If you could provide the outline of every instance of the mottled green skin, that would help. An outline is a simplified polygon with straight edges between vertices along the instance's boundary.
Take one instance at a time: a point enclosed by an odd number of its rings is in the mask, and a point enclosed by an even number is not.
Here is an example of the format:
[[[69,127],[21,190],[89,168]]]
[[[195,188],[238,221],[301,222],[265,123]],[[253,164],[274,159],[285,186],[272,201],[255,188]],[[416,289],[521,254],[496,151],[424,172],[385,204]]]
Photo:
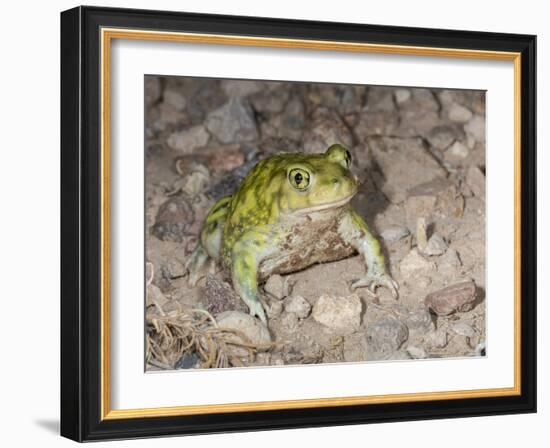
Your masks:
[[[373,293],[377,285],[388,286],[396,296],[397,286],[388,274],[379,242],[372,235],[363,219],[354,211],[349,202],[357,190],[357,180],[350,170],[351,159],[348,151],[340,145],[333,145],[324,154],[305,154],[299,153],[274,155],[258,163],[246,177],[233,195],[219,200],[210,210],[201,233],[201,243],[190,260],[191,284],[199,279],[199,272],[209,256],[219,261],[230,270],[234,288],[249,307],[251,313],[266,321],[264,310],[258,298],[258,281],[276,273],[285,273],[299,270],[316,263],[336,260],[358,252],[362,254],[369,269],[368,274],[354,284],[355,287],[368,286]],[[308,180],[300,183],[300,189],[291,181],[298,169]]]

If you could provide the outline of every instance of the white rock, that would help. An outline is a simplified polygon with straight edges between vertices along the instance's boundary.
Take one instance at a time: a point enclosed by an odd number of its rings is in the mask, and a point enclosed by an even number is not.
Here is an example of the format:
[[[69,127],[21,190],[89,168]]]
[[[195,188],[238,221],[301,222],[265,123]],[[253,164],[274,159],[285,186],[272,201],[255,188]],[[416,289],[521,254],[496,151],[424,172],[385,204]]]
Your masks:
[[[445,154],[445,159],[465,159],[469,154],[469,148],[465,145],[459,141],[455,141],[448,149]]]
[[[454,324],[451,328],[452,331],[457,334],[463,336],[470,337],[474,337],[476,334],[475,330],[468,324],[463,322],[459,322],[459,323]]]
[[[425,341],[428,346],[432,348],[443,348],[448,344],[447,332],[441,328],[428,334]]]
[[[444,254],[447,249],[447,245],[441,236],[437,234],[433,234],[430,238],[423,252],[427,255],[431,256]]]
[[[400,104],[405,102],[409,100],[411,96],[411,94],[410,90],[406,89],[397,89],[394,94],[396,102]]]
[[[485,142],[485,128],[486,126],[484,118],[476,114],[468,123],[464,125],[464,130],[467,134],[472,136],[477,142]]]
[[[473,115],[471,111],[467,108],[457,103],[453,103],[449,110],[449,118],[451,121],[463,123],[467,122],[471,119]]]
[[[426,352],[422,347],[416,346],[408,346],[406,350],[410,356],[414,359],[424,359],[428,357],[427,353]]]
[[[423,256],[419,254],[418,250],[414,247],[400,263],[400,269],[402,274],[409,277],[416,276],[423,274],[428,274],[436,269],[435,263],[426,260]]]
[[[398,241],[410,234],[409,229],[403,226],[392,226],[385,229],[381,234],[381,236],[385,241],[392,242]]]
[[[263,346],[267,348],[272,339],[267,326],[257,319],[248,314],[237,311],[226,311],[217,315],[216,318],[219,327],[237,330],[243,332],[249,341],[243,341],[239,336],[235,335],[233,339],[237,342],[251,342]],[[243,349],[236,350],[238,356],[245,356],[247,352]]]
[[[188,174],[174,183],[173,188],[175,191],[180,190],[184,192],[190,197],[194,197],[199,194],[204,192],[210,180],[210,174],[208,168],[201,164],[193,164],[192,171]]]
[[[311,306],[309,302],[301,296],[296,295],[289,297],[285,300],[285,311],[296,314],[298,318],[304,319],[310,314],[311,310]]]
[[[313,318],[319,323],[339,334],[349,334],[353,333],[359,329],[361,321],[362,302],[357,294],[353,294],[349,296],[340,297],[328,295],[321,295],[313,307]]]
[[[187,129],[173,133],[167,138],[167,145],[183,154],[190,154],[196,149],[204,146],[208,143],[209,135],[205,128],[201,124]]]

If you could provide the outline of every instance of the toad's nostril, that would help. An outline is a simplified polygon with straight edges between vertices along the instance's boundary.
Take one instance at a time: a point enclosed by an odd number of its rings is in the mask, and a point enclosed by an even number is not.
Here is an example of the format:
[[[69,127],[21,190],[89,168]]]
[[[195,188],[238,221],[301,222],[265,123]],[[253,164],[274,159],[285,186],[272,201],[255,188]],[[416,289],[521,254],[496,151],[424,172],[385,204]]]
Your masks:
[[[336,185],[340,183],[338,182],[340,182],[338,178],[333,178],[332,181],[333,184]]]

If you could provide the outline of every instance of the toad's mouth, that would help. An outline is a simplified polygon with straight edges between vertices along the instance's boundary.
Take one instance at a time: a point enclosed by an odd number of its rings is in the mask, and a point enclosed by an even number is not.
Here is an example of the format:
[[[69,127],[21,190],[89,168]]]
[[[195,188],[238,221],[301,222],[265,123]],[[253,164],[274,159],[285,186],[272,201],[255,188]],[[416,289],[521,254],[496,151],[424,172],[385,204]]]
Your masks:
[[[355,190],[353,193],[339,200],[323,204],[321,204],[305,208],[298,209],[293,211],[293,213],[300,215],[308,214],[314,212],[322,211],[324,210],[337,208],[349,203],[356,193]]]

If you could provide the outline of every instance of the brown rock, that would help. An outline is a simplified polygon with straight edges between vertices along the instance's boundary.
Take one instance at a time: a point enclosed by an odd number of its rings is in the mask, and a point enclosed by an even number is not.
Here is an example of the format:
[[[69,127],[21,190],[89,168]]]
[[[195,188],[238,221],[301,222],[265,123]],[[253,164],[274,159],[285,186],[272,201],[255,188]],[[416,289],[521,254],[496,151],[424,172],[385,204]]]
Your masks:
[[[458,283],[428,294],[424,300],[425,305],[437,314],[437,315],[444,316],[457,312],[463,312],[471,310],[473,308],[476,297],[476,287],[474,282],[470,280],[464,282]]]
[[[203,301],[205,306],[208,311],[215,315],[227,311],[235,310],[237,311],[246,312],[248,309],[241,300],[228,283],[222,281],[211,275],[207,275],[203,291]]]
[[[158,238],[164,241],[169,241],[182,242],[187,230],[194,220],[194,213],[192,208],[184,198],[178,196],[174,196],[164,203],[159,209],[156,219],[155,224],[152,229],[152,233]]]

